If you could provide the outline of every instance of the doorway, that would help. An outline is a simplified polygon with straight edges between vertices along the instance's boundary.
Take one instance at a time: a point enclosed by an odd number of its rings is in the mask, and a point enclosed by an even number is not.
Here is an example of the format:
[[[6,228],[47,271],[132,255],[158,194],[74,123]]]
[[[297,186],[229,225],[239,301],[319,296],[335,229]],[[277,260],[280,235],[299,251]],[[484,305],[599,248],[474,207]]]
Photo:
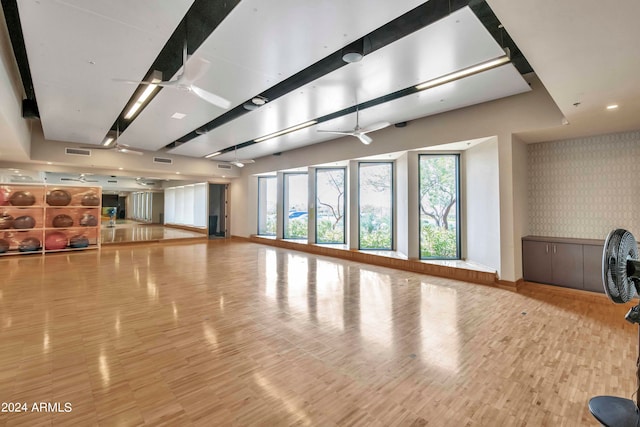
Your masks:
[[[228,184],[209,184],[209,203],[208,232],[209,238],[223,238],[227,236],[228,204],[227,198],[228,188]]]

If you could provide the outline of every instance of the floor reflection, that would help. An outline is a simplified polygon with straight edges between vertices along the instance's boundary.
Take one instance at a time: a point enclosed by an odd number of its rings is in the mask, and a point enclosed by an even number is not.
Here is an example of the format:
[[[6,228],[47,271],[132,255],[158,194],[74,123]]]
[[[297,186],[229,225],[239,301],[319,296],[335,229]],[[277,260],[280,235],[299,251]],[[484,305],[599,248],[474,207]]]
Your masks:
[[[103,224],[101,228],[101,244],[154,241],[161,240],[186,239],[199,239],[206,240],[207,236],[205,234],[193,231],[173,228],[160,225],[144,224],[131,221],[127,221],[114,227],[109,227]]]

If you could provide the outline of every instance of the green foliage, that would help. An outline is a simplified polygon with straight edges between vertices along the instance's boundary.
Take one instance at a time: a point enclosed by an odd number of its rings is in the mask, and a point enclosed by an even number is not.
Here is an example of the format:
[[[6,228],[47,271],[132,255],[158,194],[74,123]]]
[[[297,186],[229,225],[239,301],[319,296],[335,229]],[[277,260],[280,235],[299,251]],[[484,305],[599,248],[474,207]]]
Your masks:
[[[317,224],[317,236],[316,240],[320,243],[344,243],[344,232],[342,220],[336,224],[332,221],[328,219],[321,219]]]
[[[260,235],[272,236],[276,234],[276,214],[275,212],[273,213],[267,213],[267,216],[265,225],[264,229],[260,230]]]
[[[387,213],[382,215],[371,206],[363,207],[360,218],[360,249],[392,249],[391,215]]]
[[[430,218],[437,226],[445,229],[449,229],[450,216],[455,215],[455,206],[457,194],[456,181],[457,177],[456,168],[456,157],[451,155],[434,156],[426,155],[420,156],[420,208],[421,214]]]
[[[420,244],[421,258],[457,258],[457,245],[456,232],[455,228],[447,230],[443,228],[423,223],[421,229]]]
[[[308,218],[305,216],[296,218],[287,221],[287,230],[285,230],[285,238],[292,239],[306,239],[308,235]]]

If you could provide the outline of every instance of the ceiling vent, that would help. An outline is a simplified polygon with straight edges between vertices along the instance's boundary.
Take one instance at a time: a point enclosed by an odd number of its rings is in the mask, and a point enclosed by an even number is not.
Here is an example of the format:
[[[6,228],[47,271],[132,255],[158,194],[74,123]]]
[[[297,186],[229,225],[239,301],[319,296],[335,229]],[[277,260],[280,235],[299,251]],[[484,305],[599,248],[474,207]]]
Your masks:
[[[67,147],[66,149],[65,147],[65,154],[68,155],[87,156],[91,156],[91,151],[90,149],[72,148]]]
[[[228,170],[232,169],[231,165],[225,164],[219,164],[217,165],[218,169],[224,169]]]
[[[112,184],[116,184],[119,182],[116,180],[108,180],[107,183]]]
[[[170,158],[154,157],[153,160],[154,163],[167,164],[173,164],[173,159]]]

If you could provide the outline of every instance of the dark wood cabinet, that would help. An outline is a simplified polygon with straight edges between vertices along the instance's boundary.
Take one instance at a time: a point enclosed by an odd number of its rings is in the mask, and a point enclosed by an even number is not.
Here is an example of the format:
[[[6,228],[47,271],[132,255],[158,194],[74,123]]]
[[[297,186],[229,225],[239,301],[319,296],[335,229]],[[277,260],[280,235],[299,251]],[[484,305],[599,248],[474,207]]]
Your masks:
[[[604,242],[598,240],[542,237],[528,236],[522,239],[523,249],[523,276],[524,280],[598,292],[603,292],[603,287],[601,281],[601,259]]]

